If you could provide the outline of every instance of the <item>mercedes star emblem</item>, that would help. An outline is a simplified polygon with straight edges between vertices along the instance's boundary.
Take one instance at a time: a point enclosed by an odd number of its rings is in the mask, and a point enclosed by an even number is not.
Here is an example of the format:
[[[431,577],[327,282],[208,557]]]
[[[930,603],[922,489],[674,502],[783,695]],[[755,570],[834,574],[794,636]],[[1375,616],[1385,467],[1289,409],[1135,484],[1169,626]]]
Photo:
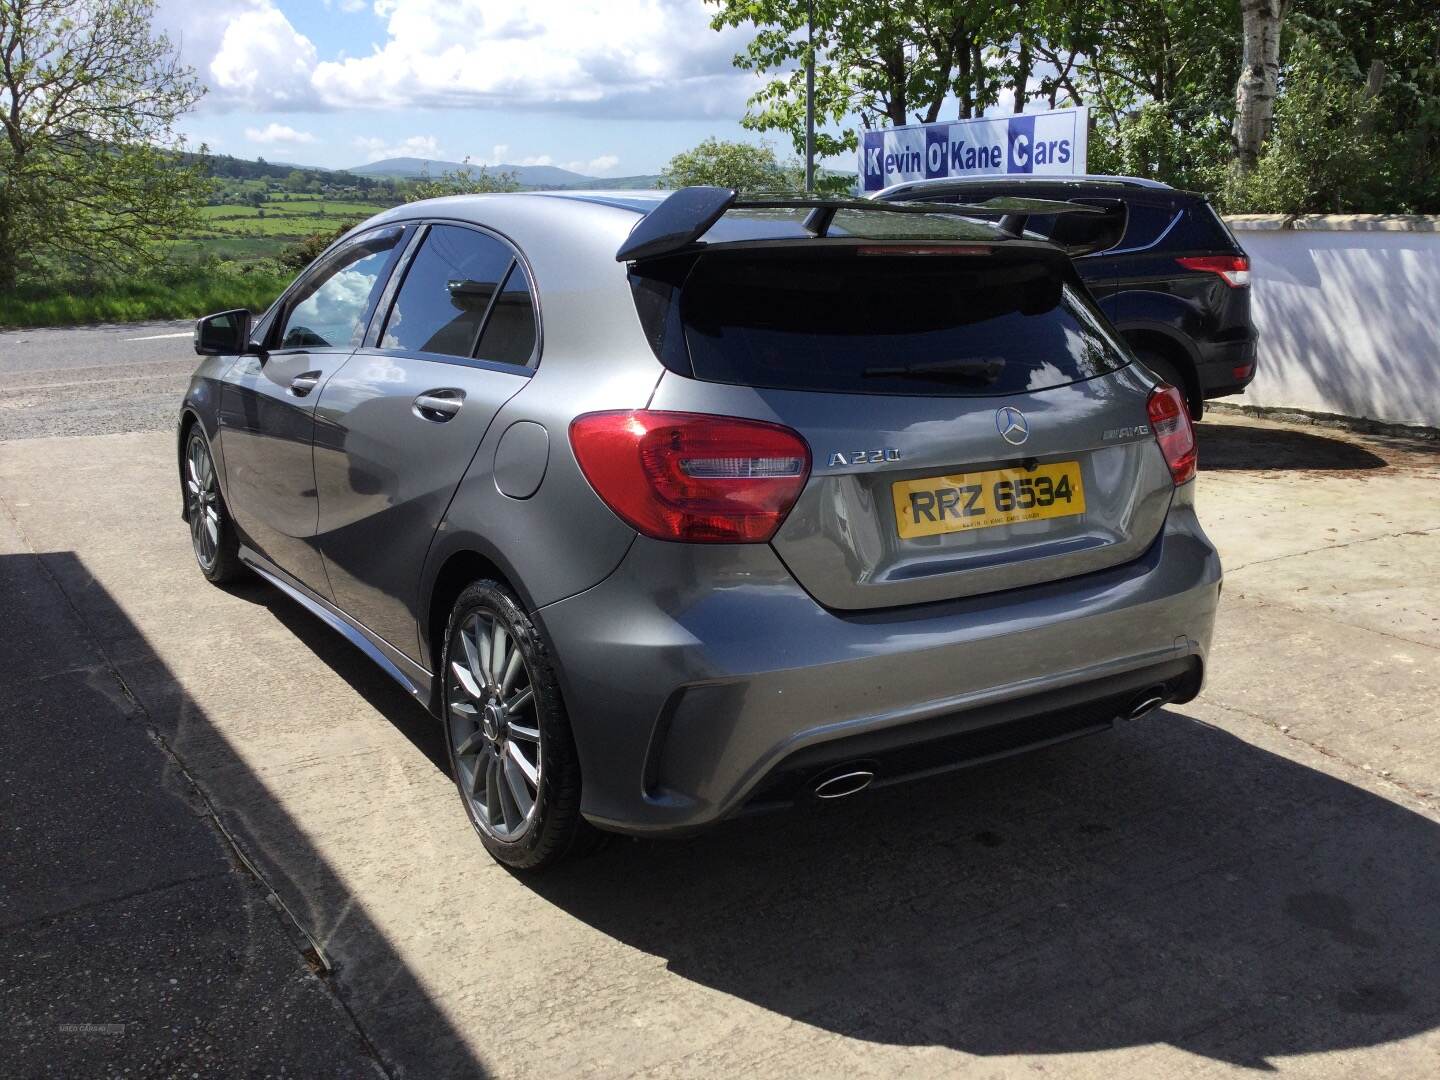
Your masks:
[[[999,409],[996,414],[996,426],[999,433],[1006,442],[1017,446],[1027,442],[1029,432],[1027,420],[1019,410],[1013,407],[1006,406]]]

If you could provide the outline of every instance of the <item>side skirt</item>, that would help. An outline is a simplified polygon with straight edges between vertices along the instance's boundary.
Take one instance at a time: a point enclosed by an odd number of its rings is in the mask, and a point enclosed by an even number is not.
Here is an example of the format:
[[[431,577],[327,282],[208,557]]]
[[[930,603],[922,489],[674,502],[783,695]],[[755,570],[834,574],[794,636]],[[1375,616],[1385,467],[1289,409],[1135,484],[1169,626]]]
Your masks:
[[[241,544],[239,558],[262,578],[279,589],[339,633],[393,679],[432,714],[434,676],[384,640],[365,629],[332,604],[317,595],[249,547]]]

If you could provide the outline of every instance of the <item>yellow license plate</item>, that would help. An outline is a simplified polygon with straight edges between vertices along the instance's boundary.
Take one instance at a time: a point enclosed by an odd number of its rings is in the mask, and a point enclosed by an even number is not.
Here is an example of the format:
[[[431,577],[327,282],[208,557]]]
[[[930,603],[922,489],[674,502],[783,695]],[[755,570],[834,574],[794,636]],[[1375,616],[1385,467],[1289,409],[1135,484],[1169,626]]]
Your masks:
[[[902,540],[1008,524],[1081,514],[1086,510],[1079,462],[1068,461],[1038,466],[1032,470],[1013,468],[923,478],[893,483],[892,494],[898,530]]]

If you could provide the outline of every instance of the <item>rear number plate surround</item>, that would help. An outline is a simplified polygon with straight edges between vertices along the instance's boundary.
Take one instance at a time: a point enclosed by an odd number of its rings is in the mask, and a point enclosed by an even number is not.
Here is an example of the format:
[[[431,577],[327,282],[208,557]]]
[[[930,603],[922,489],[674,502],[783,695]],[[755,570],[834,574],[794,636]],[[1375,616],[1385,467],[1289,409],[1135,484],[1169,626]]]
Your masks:
[[[1019,467],[920,478],[892,483],[892,497],[898,534],[903,540],[1081,514],[1086,510],[1080,463],[1073,460],[1040,465],[1030,469]]]

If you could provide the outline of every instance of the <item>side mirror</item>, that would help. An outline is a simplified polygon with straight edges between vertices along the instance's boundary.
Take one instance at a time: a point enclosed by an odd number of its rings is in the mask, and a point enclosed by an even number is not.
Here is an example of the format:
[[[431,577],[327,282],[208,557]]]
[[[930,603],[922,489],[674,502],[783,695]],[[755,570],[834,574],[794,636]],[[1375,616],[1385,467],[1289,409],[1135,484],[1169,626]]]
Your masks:
[[[234,355],[259,351],[250,341],[252,315],[247,309],[236,309],[200,318],[195,324],[194,339],[194,351],[200,355]]]

